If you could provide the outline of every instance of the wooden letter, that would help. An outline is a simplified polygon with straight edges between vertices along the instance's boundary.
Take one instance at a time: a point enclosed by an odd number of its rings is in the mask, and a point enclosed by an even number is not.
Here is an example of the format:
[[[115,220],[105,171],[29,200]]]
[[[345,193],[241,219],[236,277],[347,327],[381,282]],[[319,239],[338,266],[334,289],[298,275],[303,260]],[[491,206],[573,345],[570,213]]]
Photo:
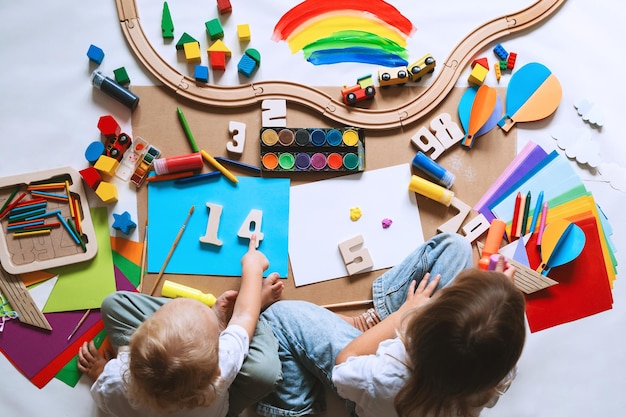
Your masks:
[[[450,114],[446,113],[442,113],[431,121],[430,126],[439,142],[444,146],[446,150],[448,149],[463,139],[465,135],[456,123],[452,121]]]
[[[462,229],[465,237],[472,243],[486,231],[490,228],[490,224],[483,214],[479,214],[465,225]]]

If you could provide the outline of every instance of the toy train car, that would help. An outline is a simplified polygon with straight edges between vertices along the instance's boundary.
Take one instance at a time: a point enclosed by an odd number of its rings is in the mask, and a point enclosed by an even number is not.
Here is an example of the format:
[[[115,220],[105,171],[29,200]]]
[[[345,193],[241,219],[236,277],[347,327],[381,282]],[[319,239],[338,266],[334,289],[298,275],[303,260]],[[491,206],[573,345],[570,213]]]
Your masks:
[[[385,87],[393,85],[403,85],[410,81],[419,82],[424,74],[433,72],[437,62],[431,54],[428,54],[406,67],[387,68],[379,70],[378,77],[380,86]]]
[[[353,105],[358,102],[366,100],[370,100],[374,98],[376,92],[373,83],[371,74],[366,76],[361,77],[357,80],[357,84],[352,86],[345,86],[341,91],[343,102],[347,105]]]

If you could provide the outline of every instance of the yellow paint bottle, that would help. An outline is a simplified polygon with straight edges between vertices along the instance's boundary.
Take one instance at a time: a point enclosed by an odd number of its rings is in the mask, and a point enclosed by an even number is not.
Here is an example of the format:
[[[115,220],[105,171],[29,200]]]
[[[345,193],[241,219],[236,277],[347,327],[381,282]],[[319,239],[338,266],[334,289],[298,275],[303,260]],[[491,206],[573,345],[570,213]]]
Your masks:
[[[412,175],[408,188],[412,191],[443,204],[449,207],[454,196],[454,192],[423,178],[416,175]]]
[[[191,298],[199,301],[211,307],[216,303],[216,297],[209,293],[204,293],[199,290],[177,283],[167,280],[165,280],[162,288],[161,295],[170,298],[180,298],[178,297]]]

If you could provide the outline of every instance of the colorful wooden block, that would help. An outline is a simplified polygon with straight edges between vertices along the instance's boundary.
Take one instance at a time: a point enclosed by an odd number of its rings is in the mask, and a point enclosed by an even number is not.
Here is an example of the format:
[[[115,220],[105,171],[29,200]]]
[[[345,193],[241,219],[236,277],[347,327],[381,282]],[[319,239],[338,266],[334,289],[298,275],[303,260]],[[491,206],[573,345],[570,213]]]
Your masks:
[[[121,128],[118,122],[110,115],[100,116],[97,126],[100,131],[102,135],[108,139],[117,137],[121,132]]]
[[[217,0],[217,4],[218,10],[221,15],[227,14],[232,12],[232,6],[230,2],[230,0]]]
[[[241,24],[237,25],[237,32],[238,38],[240,42],[248,42],[251,40],[251,36],[250,25],[248,24]]]
[[[470,74],[468,78],[468,82],[472,84],[478,85],[482,85],[485,79],[488,72],[488,69],[484,67],[481,65],[475,65]]]
[[[88,162],[92,165],[96,163],[101,156],[106,154],[106,149],[104,144],[100,141],[94,141],[89,145],[85,151],[85,157]]]
[[[94,167],[101,175],[104,175],[110,177],[114,176],[117,169],[119,165],[119,161],[111,157],[103,155],[95,162]]]
[[[205,23],[206,30],[211,40],[214,41],[218,39],[222,39],[224,36],[224,32],[221,24],[219,19],[215,18],[210,20]]]
[[[195,69],[194,74],[196,81],[207,83],[208,83],[209,78],[209,74],[208,67],[203,65],[196,65]]]
[[[122,232],[127,235],[131,232],[137,227],[136,223],[132,221],[130,213],[126,210],[124,213],[120,214],[113,213],[114,221],[112,226],[113,228]]]
[[[110,204],[114,203],[118,201],[118,194],[117,189],[114,185],[110,183],[105,181],[101,181],[95,191],[96,195],[100,198],[102,202],[106,204]]]
[[[79,171],[79,173],[83,179],[87,186],[95,191],[102,180],[100,173],[92,166]]]
[[[225,71],[226,67],[226,55],[224,52],[216,51],[212,51],[210,52],[209,53],[209,58],[210,64],[212,69],[215,70]]]
[[[101,64],[103,60],[105,55],[102,49],[92,44],[91,44],[89,48],[88,47],[87,55],[90,60],[98,64]]]
[[[125,68],[126,67],[122,67],[118,68],[113,71],[115,79],[119,84],[124,85],[130,84],[130,79]]]
[[[504,49],[500,43],[498,43],[494,48],[493,50],[496,56],[502,61],[502,60],[506,60],[508,56],[508,52]]]
[[[496,62],[495,64],[494,62],[494,70],[497,81],[499,81],[501,78],[501,69],[499,63],[500,62]]]
[[[488,59],[486,57],[482,57],[474,60],[471,65],[471,68],[475,68],[473,67],[477,64],[481,65],[486,68],[490,68],[489,67]]]
[[[165,1],[163,4],[162,17],[161,21],[162,37],[165,39],[172,39],[174,36],[174,27],[169,8],[168,3]]]
[[[182,34],[180,39],[179,40],[176,45],[176,49],[179,50],[183,50],[186,43],[197,42],[199,45],[199,42],[194,38],[186,32]]]
[[[252,73],[257,69],[260,63],[260,55],[258,51],[250,48],[246,50],[244,54],[241,58],[238,64],[238,72],[247,77],[251,77]]]
[[[196,42],[190,42],[183,45],[184,53],[185,53],[185,57],[188,63],[199,62],[201,61],[200,45]]]
[[[511,52],[508,57],[507,62],[507,68],[510,72],[514,68],[517,56],[517,53]]]

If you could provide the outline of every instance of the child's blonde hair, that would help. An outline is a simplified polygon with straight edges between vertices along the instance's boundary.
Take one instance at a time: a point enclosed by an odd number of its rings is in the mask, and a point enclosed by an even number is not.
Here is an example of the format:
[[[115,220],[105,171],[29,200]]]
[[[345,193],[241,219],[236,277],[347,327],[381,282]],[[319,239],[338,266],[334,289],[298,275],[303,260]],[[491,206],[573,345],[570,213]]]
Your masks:
[[[497,391],[499,384],[515,366],[521,354],[525,340],[525,299],[507,276],[499,272],[469,269],[461,272],[449,286],[440,290],[433,300],[405,319],[403,336],[409,362],[410,376],[396,397],[395,406],[398,415],[402,417],[418,415],[448,416],[473,416],[473,410],[484,405]]]
[[[219,377],[218,344],[217,338],[207,337],[207,331],[200,326],[195,316],[184,309],[174,314],[163,314],[158,317],[152,316],[142,323],[131,337],[129,345],[130,351],[129,368],[125,378],[129,398],[134,405],[140,404],[156,412],[161,413],[184,409],[209,406],[216,398],[216,384]]]

